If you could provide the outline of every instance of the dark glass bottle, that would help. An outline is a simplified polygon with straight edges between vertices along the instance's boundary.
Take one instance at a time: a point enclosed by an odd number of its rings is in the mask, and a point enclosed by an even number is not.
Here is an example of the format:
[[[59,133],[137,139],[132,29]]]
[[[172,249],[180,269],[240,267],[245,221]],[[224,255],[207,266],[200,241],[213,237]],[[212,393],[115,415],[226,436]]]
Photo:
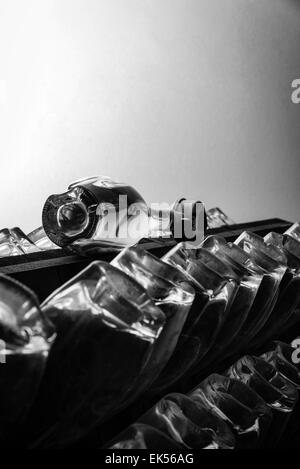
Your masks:
[[[231,346],[233,350],[243,351],[249,351],[249,345],[251,341],[263,327],[272,312],[275,303],[277,299],[280,277],[276,269],[272,271],[274,264],[267,263],[267,259],[260,259],[259,264],[249,254],[234,243],[227,243],[219,237],[217,242],[230,258],[240,265],[247,269],[251,275],[258,276],[262,276],[262,280],[250,312],[241,332]]]
[[[196,293],[195,299],[187,320],[184,327],[183,333],[189,336],[198,337],[201,344],[197,360],[193,366],[194,372],[203,368],[207,354],[215,342],[217,335],[225,321],[236,293],[236,283],[223,277],[223,276],[211,268],[208,262],[203,262],[190,255],[189,251],[186,247],[185,243],[181,243],[168,252],[163,258],[164,261],[178,268],[185,275],[187,280],[192,283]],[[214,257],[208,252],[206,252],[206,258]]]
[[[156,346],[152,356],[152,365],[161,375],[152,386],[157,387],[169,386],[180,378],[192,364],[198,344],[197,342],[193,341],[191,350],[188,346],[183,348],[180,340],[180,336],[190,309],[193,303],[195,293],[193,287],[187,282],[185,277],[179,270],[172,266],[167,264],[150,253],[139,247],[130,247],[125,249],[113,260],[111,264],[120,269],[140,283],[145,289],[156,305],[159,306],[165,315],[166,321],[159,338],[156,342]],[[175,353],[176,359],[173,366],[173,359],[169,361],[173,353]]]
[[[287,261],[285,256],[280,250],[273,246],[265,244],[263,239],[257,235],[249,232],[243,232],[235,242],[235,244],[241,247],[257,264],[261,266],[277,279],[276,292],[274,299],[272,311],[268,319],[263,326],[252,340],[250,346],[254,350],[258,350],[266,341],[271,339],[279,331],[281,326],[293,312],[295,300],[295,293],[298,287],[298,279],[294,284],[293,276],[287,266]]]
[[[227,355],[233,351],[231,345],[235,338],[238,338],[241,331],[248,317],[255,299],[260,283],[260,278],[248,275],[245,269],[233,262],[227,257],[216,253],[210,247],[209,241],[202,243],[203,248],[190,250],[190,255],[194,255],[197,260],[204,262],[228,280],[236,283],[236,293],[233,300],[225,321],[219,332],[213,349],[207,358],[207,367],[211,363],[224,360]],[[207,252],[212,253],[208,259]]]
[[[109,264],[100,261],[93,263],[56,291],[42,304],[42,309],[55,325],[57,330],[57,337],[51,350],[38,398],[34,407],[32,419],[34,430],[31,439],[31,447],[46,448],[66,447],[83,437],[86,433],[112,416],[139,392],[139,386],[145,381],[151,381],[157,371],[151,366],[151,355],[165,322],[165,317],[161,310],[155,306],[145,290],[131,278]]]
[[[245,282],[249,289],[249,309],[248,314],[238,333],[230,343],[228,352],[224,355],[233,355],[246,347],[250,340],[260,328],[270,313],[267,307],[266,299],[270,293],[267,287],[268,281],[265,277],[265,272],[252,262],[250,262],[243,250],[231,243],[227,243],[224,238],[217,236],[208,236],[203,243],[203,246],[231,267],[241,278]]]

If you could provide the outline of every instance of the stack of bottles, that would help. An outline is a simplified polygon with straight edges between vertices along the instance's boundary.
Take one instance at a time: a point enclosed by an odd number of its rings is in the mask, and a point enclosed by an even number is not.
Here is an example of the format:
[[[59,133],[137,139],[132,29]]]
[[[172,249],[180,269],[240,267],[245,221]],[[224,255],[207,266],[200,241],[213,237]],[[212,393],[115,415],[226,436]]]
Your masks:
[[[244,356],[221,374],[212,374],[187,394],[175,393],[168,394],[106,446],[112,449],[146,449],[157,450],[164,449],[232,449],[271,448],[286,445],[287,435],[290,440],[300,430],[299,411],[297,407],[300,378],[299,370],[291,362],[293,349],[284,343],[275,342],[268,352],[259,357],[251,356]]]
[[[31,448],[58,448],[69,447],[80,441],[97,428],[105,428],[106,423],[145,396],[166,396],[109,446],[115,447],[222,448],[272,446],[289,431],[288,418],[297,411],[299,372],[292,364],[293,348],[278,342],[266,347],[300,322],[300,224],[296,223],[282,235],[271,233],[263,238],[246,231],[232,244],[217,236],[206,237],[198,248],[190,248],[184,243],[178,244],[160,259],[138,246],[126,247],[110,263],[95,261],[53,293],[40,305],[31,291],[7,277],[0,275],[0,357],[4,365],[0,364],[0,440],[2,446],[21,444]],[[183,382],[188,384],[201,382],[199,386],[182,394],[174,393]]]

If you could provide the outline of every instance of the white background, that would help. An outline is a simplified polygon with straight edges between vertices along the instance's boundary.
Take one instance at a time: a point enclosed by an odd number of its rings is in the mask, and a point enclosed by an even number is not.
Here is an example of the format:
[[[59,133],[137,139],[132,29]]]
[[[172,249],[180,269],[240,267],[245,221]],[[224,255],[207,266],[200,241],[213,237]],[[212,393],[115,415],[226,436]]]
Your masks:
[[[12,0],[0,0],[0,227],[18,225],[28,231],[40,224],[42,204],[49,193],[62,192],[70,181],[86,175],[102,174],[131,183],[150,201],[171,201],[179,196],[202,199],[208,207],[219,205],[237,222],[277,216],[288,219],[300,219],[299,201],[300,147],[300,105],[291,104],[291,81],[300,76],[300,2],[296,0]]]

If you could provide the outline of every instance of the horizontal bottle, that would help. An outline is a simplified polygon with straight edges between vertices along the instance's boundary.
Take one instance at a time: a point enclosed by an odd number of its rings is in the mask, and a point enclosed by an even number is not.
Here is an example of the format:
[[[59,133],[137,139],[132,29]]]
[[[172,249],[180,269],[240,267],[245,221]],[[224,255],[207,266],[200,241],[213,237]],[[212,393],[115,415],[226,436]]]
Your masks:
[[[118,183],[106,177],[91,177],[76,182],[70,185],[67,192],[50,196],[45,203],[42,216],[44,230],[52,242],[62,247],[70,245],[77,240],[81,240],[81,249],[85,249],[83,240],[88,240],[88,250],[90,244],[101,245],[102,241],[105,246],[110,244],[118,247],[135,244],[140,239],[150,237],[180,238],[193,240],[198,237],[203,237],[205,226],[205,211],[202,203],[183,199],[178,200],[172,207],[166,207],[163,203],[150,209],[140,194],[132,187],[124,183]]]

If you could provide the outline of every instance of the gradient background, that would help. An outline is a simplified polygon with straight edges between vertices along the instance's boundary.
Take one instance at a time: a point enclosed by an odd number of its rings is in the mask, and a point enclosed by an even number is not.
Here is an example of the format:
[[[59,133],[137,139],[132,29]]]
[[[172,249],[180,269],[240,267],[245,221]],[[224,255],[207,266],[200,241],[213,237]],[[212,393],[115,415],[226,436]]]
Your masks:
[[[42,205],[48,194],[63,191],[71,180],[87,175],[102,174],[131,183],[150,201],[171,201],[179,196],[204,200],[208,208],[217,204],[238,222],[277,216],[293,220],[300,219],[299,201],[300,149],[300,106],[291,103],[291,81],[300,77],[300,2],[296,0],[9,0],[0,0],[0,217],[1,227],[18,225],[28,231],[40,224]]]

